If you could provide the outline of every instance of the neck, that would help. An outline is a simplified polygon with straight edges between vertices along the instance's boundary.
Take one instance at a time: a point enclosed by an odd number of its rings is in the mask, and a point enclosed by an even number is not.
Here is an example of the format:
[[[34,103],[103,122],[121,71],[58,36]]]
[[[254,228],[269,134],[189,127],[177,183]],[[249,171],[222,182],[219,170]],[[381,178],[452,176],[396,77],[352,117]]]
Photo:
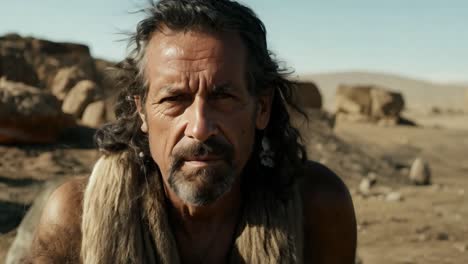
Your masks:
[[[179,254],[183,263],[220,263],[225,262],[231,250],[238,220],[240,214],[241,202],[240,184],[235,184],[231,190],[209,205],[203,206],[198,206],[184,203],[169,188],[165,188],[168,205],[169,220],[178,246]]]

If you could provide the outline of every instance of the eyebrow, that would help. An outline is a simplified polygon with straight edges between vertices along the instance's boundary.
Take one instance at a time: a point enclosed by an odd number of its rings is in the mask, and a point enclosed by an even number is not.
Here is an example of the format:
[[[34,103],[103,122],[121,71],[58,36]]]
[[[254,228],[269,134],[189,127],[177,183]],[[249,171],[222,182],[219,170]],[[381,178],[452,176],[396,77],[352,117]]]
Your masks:
[[[214,85],[212,88],[212,93],[220,93],[232,90],[233,88],[230,82],[225,83],[220,85]]]
[[[182,90],[184,90],[184,88],[176,87],[169,85],[162,87],[158,92],[157,94],[172,94],[178,92]]]
[[[230,91],[233,89],[231,82],[227,82],[219,85],[213,85],[211,91],[211,93],[220,93]],[[175,87],[171,85],[165,85],[167,86],[163,86],[157,93],[158,94],[172,94],[186,90],[184,89],[186,88],[179,87]]]

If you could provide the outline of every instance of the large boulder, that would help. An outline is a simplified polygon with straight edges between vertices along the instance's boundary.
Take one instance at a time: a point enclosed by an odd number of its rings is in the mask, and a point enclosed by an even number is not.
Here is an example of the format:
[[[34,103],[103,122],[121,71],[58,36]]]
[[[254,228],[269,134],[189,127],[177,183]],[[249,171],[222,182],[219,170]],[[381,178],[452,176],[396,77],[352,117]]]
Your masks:
[[[294,94],[294,100],[297,104],[303,108],[307,108],[320,109],[322,108],[322,97],[318,88],[313,82],[295,82],[296,86],[296,91]]]
[[[404,101],[403,97],[401,93],[395,92],[380,88],[375,88],[370,90],[370,95],[372,104],[371,111],[370,115],[374,118],[379,119],[384,119],[389,117],[392,118],[398,118],[401,112],[404,108]]]
[[[86,75],[80,68],[76,66],[71,66],[73,67],[68,67],[60,69],[55,76],[52,83],[51,90],[54,95],[60,100],[64,100],[70,90],[80,81],[86,79]]]
[[[96,83],[92,81],[88,80],[84,80],[77,83],[70,91],[67,95],[63,103],[62,108],[63,112],[74,116],[77,118],[81,117],[86,107],[93,101],[94,101],[97,96],[99,89]]]
[[[55,42],[27,37],[22,37],[16,34],[10,34],[0,37],[0,50],[13,50],[18,54],[22,54],[27,63],[31,65],[35,72],[39,81],[39,85],[29,82],[30,75],[18,76],[21,78],[15,78],[15,81],[22,82],[43,88],[50,88],[57,72],[64,67],[76,66],[82,70],[86,76],[86,79],[95,79],[95,67],[94,60],[91,56],[89,48],[85,45],[70,43],[65,43]]]
[[[0,78],[0,144],[31,143],[46,143],[55,142],[58,138],[61,131],[67,127],[73,125],[73,121],[71,117],[64,114],[61,110],[59,101],[51,94],[34,87],[19,83],[9,81],[4,78]]]
[[[340,85],[337,89],[335,100],[337,100],[335,104],[337,113],[357,114],[364,115],[370,115],[372,107],[372,103],[370,93],[372,87],[368,86],[354,86]]]
[[[28,37],[23,37],[17,34],[9,34],[0,37],[0,52],[2,52],[0,58],[0,76],[4,76],[8,79],[16,82],[20,82],[49,91],[54,95],[63,103],[71,89],[79,82],[83,80],[90,80],[96,83],[100,89],[98,97],[92,100],[103,99],[105,103],[105,122],[111,121],[115,121],[114,106],[118,97],[119,92],[116,83],[114,71],[111,70],[115,63],[100,59],[94,59],[91,55],[88,47],[80,44],[55,42]],[[83,109],[77,112],[83,112]],[[76,114],[78,118],[80,113]]]
[[[105,104],[105,121],[108,122],[115,121],[116,117],[114,111],[115,106],[117,102],[120,91],[117,83],[116,76],[115,63],[100,59],[95,59],[96,75],[96,81],[102,90],[102,92]]]
[[[398,123],[400,119],[400,114],[404,107],[404,100],[401,93],[391,91],[385,88],[371,85],[355,85],[357,86],[340,85],[337,90],[336,95],[336,112],[339,119],[346,119],[352,121],[369,121],[393,123]]]
[[[83,115],[81,119],[82,124],[93,128],[97,128],[99,127],[106,122],[106,105],[104,101],[100,100],[89,104],[84,111]]]
[[[55,189],[65,181],[64,177],[59,179],[50,181],[45,183],[41,191],[38,195],[33,204],[30,208],[26,214],[17,230],[17,234],[7,254],[6,264],[19,264],[29,251],[34,235],[35,230],[38,223],[42,214],[43,209],[49,197]]]

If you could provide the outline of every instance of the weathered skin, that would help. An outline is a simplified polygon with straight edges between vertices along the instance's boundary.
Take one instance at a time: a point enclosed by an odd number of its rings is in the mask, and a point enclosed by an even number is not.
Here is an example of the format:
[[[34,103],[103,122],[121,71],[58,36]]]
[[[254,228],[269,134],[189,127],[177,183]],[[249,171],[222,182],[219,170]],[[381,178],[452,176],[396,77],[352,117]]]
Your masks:
[[[233,33],[174,32],[167,29],[164,33],[154,33],[147,50],[146,76],[150,85],[148,98],[144,104],[137,98],[136,102],[143,122],[141,130],[149,135],[151,155],[160,168],[167,197],[171,205],[169,212],[175,235],[183,263],[201,262],[199,254],[203,254],[203,263],[224,263],[229,251],[241,205],[240,180],[248,181],[248,176],[241,180],[240,175],[252,151],[255,129],[262,129],[266,127],[270,118],[271,94],[254,97],[247,91],[246,70],[246,50],[239,36]],[[356,244],[356,226],[353,205],[347,189],[340,179],[325,167],[311,162],[303,170],[304,176],[301,185],[303,189],[305,242],[304,251],[307,263],[354,263]],[[188,203],[176,195],[169,186],[167,181],[174,149],[194,141],[204,141],[211,137],[230,143],[234,150],[233,162],[237,177],[231,189],[210,204],[201,206]],[[47,263],[63,263],[52,261],[57,256],[74,256],[79,252],[81,203],[84,185],[83,180],[70,182],[59,188],[51,197],[39,226],[34,246],[40,253],[52,259]],[[195,158],[186,160],[180,170],[190,174],[195,168],[215,166],[221,161],[215,157],[201,159]],[[56,247],[52,246],[49,250],[41,249],[39,241],[44,241],[43,245],[62,243],[70,246]],[[192,188],[198,188],[202,183],[195,181]],[[228,89],[215,90],[227,84]]]
[[[303,180],[304,220],[305,240],[304,247],[305,263],[332,264],[339,264],[354,263],[356,244],[356,225],[354,211],[351,198],[346,187],[338,177],[324,166],[312,162],[304,171],[305,176]],[[86,179],[69,181],[57,189],[50,198],[38,227],[32,248],[31,263],[66,263],[66,260],[77,260],[81,236],[80,226],[81,204]],[[36,259],[39,255],[42,259]]]

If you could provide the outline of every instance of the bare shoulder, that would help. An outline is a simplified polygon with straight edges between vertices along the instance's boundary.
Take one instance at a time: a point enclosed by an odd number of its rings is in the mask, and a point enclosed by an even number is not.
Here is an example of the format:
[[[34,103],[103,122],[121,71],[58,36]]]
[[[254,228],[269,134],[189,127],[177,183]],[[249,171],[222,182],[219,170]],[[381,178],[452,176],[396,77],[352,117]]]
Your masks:
[[[77,178],[68,181],[61,185],[52,193],[43,209],[42,215],[36,230],[30,252],[28,257],[26,263],[78,263],[79,259],[79,249],[81,241],[81,226],[82,204],[83,195],[87,180],[87,178]]]
[[[46,205],[45,205],[41,219],[41,223],[71,226],[79,225],[81,214],[83,194],[86,186],[87,178],[75,178],[64,183],[57,188],[50,196]]]
[[[353,203],[348,189],[341,179],[333,172],[323,165],[315,162],[309,161],[304,168],[302,172],[303,176],[301,180],[301,185],[304,209],[305,247],[305,255],[307,262],[320,263],[354,263],[356,247],[356,221]]]

